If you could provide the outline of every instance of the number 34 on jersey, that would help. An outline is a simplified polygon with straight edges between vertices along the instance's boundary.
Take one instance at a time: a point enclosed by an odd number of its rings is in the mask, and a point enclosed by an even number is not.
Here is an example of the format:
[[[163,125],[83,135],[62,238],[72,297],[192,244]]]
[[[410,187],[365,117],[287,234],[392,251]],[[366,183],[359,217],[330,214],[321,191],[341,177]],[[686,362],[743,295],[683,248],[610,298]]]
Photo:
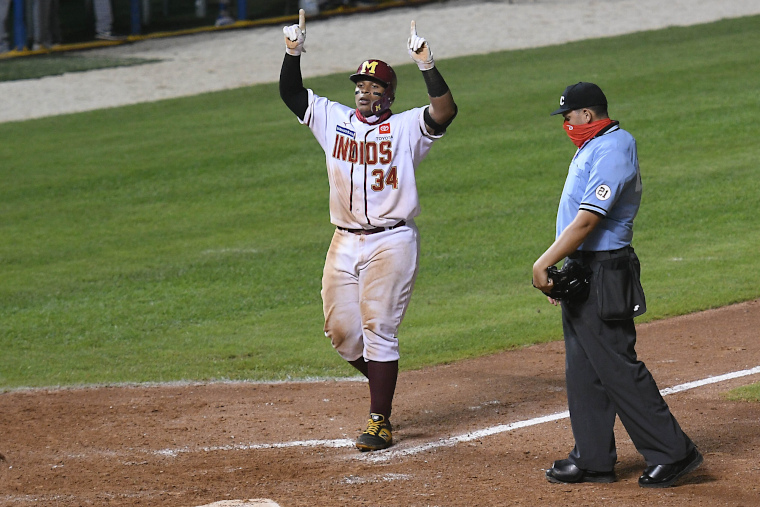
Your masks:
[[[366,167],[378,165],[387,166],[392,160],[392,143],[386,140],[378,142],[374,141],[358,141],[342,134],[339,130],[336,134],[332,157],[338,160]],[[398,178],[396,165],[385,168],[375,168],[370,173],[375,182],[371,186],[372,191],[381,191],[388,187],[398,190]],[[381,132],[384,125],[380,125]]]

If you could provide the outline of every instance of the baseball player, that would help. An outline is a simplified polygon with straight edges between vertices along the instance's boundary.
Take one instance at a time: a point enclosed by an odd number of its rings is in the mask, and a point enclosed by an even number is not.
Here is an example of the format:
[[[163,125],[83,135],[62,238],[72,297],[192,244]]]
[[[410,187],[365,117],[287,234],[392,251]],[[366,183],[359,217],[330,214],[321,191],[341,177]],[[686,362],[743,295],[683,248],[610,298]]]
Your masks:
[[[397,83],[395,72],[387,63],[377,59],[366,59],[350,77],[355,89],[355,105],[349,107],[319,96],[303,86],[300,67],[306,31],[304,11],[300,10],[298,23],[284,28],[286,48],[280,79],[281,98],[302,124],[308,126],[325,153],[330,192],[329,197],[330,220],[336,227],[325,261],[321,290],[325,321],[324,330],[338,354],[369,379],[370,415],[366,430],[357,438],[356,447],[363,451],[383,450],[392,444],[391,408],[398,375],[399,350],[397,333],[409,303],[418,268],[419,233],[414,221],[420,210],[414,172],[435,141],[441,138],[457,113],[457,108],[447,85],[434,63],[433,54],[426,40],[417,35],[414,20],[407,43],[409,55],[422,72],[429,96],[429,105],[398,113],[392,112]]]
[[[546,270],[565,258],[567,263],[577,263],[590,272],[590,289],[586,297],[562,302],[562,317],[566,357],[567,396],[575,445],[568,458],[556,461],[546,472],[547,479],[553,483],[611,482],[615,480],[614,466],[617,458],[614,431],[615,417],[619,417],[637,449],[645,458],[647,465],[638,482],[641,487],[666,488],[702,463],[702,456],[671,413],[647,367],[636,358],[634,317],[644,313],[645,303],[640,282],[640,265],[632,246],[633,222],[640,205],[642,186],[635,139],[608,116],[608,102],[602,90],[594,83],[580,82],[566,88],[560,99],[560,108],[550,114],[563,116],[565,131],[577,147],[560,200],[556,224],[556,240],[533,265],[534,286],[548,293],[552,287]]]

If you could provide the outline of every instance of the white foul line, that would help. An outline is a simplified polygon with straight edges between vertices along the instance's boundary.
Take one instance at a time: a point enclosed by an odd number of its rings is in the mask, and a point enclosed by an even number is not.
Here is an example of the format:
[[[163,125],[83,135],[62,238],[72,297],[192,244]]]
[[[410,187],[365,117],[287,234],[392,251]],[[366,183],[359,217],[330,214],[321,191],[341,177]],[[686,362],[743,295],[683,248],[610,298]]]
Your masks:
[[[456,436],[405,449],[387,451],[383,451],[366,456],[366,460],[375,462],[386,461],[398,457],[413,455],[431,449],[452,446],[458,443],[475,440],[491,435],[562,419],[569,418],[569,411],[550,415],[504,425],[500,425],[474,432]],[[665,396],[671,394],[707,385],[741,377],[760,373],[760,365],[751,369],[739,371],[691,382],[660,390],[661,395]]]
[[[387,461],[397,457],[407,456],[441,447],[447,447],[501,433],[567,418],[570,412],[565,411],[549,415],[503,425],[499,425],[473,432],[455,436],[404,449],[382,451],[358,455],[356,459],[363,459],[374,462]],[[311,440],[264,444],[236,444],[221,446],[204,447],[199,449],[182,448],[176,449],[166,449],[154,451],[154,454],[174,457],[182,453],[201,451],[205,452],[268,449],[302,447],[354,447],[354,441],[347,439],[335,439],[333,440]],[[760,365],[753,368],[729,373],[696,381],[686,383],[660,390],[663,396],[733,379],[760,373]]]
[[[756,367],[749,369],[725,374],[714,377],[709,377],[705,379],[691,382],[668,388],[662,389],[660,392],[663,396],[711,384],[755,374],[760,373],[760,366],[756,366]]]
[[[304,447],[354,447],[354,441],[347,439],[337,439],[333,440],[311,440],[264,444],[233,444],[222,446],[218,446],[204,447],[196,449],[191,449],[187,447],[172,449],[165,449],[155,451],[152,453],[167,456],[174,457],[180,454],[185,453],[202,451],[203,452],[252,450],[281,448]]]

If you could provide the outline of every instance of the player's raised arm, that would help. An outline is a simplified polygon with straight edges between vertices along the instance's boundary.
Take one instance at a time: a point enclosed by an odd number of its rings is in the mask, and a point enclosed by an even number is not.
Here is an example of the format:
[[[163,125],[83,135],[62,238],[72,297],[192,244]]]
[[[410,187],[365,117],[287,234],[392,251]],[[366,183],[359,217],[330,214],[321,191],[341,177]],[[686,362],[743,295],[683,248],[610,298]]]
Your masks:
[[[453,120],[457,113],[457,107],[448,86],[435,65],[432,51],[426,39],[417,34],[415,21],[412,19],[408,47],[409,55],[421,71],[425,80],[430,101],[430,106],[425,113],[425,123],[430,133],[443,133]]]
[[[306,32],[305,21],[305,10],[299,9],[299,23],[282,28],[285,37],[286,53],[284,58],[280,76],[279,87],[281,97],[290,110],[300,118],[303,119],[308,106],[308,93],[303,84],[300,66],[300,54],[306,51],[303,47]]]

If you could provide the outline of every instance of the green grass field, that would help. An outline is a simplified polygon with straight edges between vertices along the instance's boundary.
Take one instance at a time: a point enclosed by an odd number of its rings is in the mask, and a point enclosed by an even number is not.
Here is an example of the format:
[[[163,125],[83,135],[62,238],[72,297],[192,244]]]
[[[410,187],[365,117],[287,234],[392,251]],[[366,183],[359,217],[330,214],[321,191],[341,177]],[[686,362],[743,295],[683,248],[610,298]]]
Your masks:
[[[329,222],[324,155],[306,127],[302,127],[280,101],[276,83],[161,102],[1,125],[0,270],[0,388],[127,382],[222,379],[273,379],[353,375],[323,337],[320,291],[321,269],[333,229]],[[574,149],[556,117],[548,117],[565,85],[584,80],[600,83],[611,103],[610,114],[637,137],[645,193],[634,239],[650,310],[641,322],[760,297],[756,274],[759,270],[760,200],[757,98],[760,75],[760,16],[550,47],[439,61],[459,106],[459,117],[417,172],[423,213],[417,221],[422,235],[421,268],[414,297],[401,332],[402,368],[411,369],[561,338],[559,313],[530,284],[532,263],[552,241],[557,202]],[[414,65],[397,67],[400,83],[395,111],[425,103],[425,85]],[[343,74],[307,80],[306,85],[335,100],[352,104],[353,86]]]

